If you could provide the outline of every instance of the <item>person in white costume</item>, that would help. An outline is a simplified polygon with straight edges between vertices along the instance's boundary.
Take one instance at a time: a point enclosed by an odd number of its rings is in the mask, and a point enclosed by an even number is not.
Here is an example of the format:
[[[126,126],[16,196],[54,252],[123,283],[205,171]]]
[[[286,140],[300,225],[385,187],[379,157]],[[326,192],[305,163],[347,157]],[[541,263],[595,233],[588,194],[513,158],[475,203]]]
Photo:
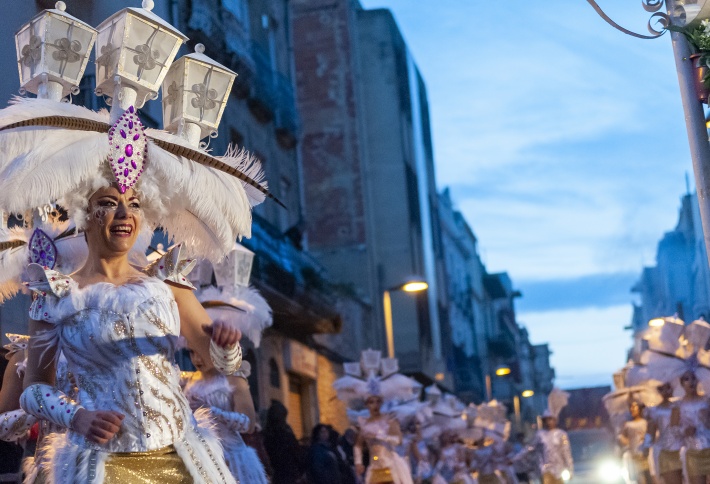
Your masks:
[[[396,446],[400,444],[402,437],[398,422],[393,418],[381,414],[380,410],[382,406],[383,400],[378,389],[373,387],[372,392],[367,398],[365,403],[369,412],[369,417],[361,417],[359,423],[360,430],[354,449],[354,455],[357,475],[364,475],[365,484],[385,483],[402,484],[413,484],[411,473],[406,461],[396,452]],[[366,471],[362,462],[364,445],[368,449],[370,460]]]
[[[561,484],[572,477],[574,468],[569,440],[567,433],[557,427],[557,420],[560,412],[567,403],[568,399],[567,393],[555,388],[548,397],[548,408],[542,416],[543,428],[537,432],[533,445],[538,453],[543,484]]]
[[[647,433],[645,437],[645,444],[647,448],[652,446],[658,449],[658,472],[665,484],[682,484],[683,478],[680,452],[683,446],[683,434],[680,424],[680,408],[671,399],[673,395],[673,386],[667,381],[658,386],[658,391],[663,400],[657,406],[648,408],[646,414],[648,425]]]
[[[629,405],[629,411],[632,418],[624,424],[618,439],[622,447],[627,449],[631,458],[632,474],[638,484],[651,484],[651,479],[648,456],[644,451],[643,445],[647,432],[648,424],[644,416],[645,406],[641,403],[633,400]]]
[[[173,34],[178,43],[166,53],[154,83],[122,77],[120,69],[105,79],[105,94],[112,97],[111,112],[95,112],[60,100],[75,87],[63,84],[58,91],[23,81],[23,87],[39,97],[16,99],[0,113],[0,212],[25,213],[55,203],[62,207],[78,230],[84,233],[88,250],[84,265],[70,276],[42,264],[31,264],[26,271],[28,288],[35,294],[30,310],[28,362],[20,404],[25,412],[68,431],[47,439],[47,481],[55,483],[141,482],[146,483],[235,483],[226,465],[218,439],[209,428],[206,411],[194,415],[180,388],[180,376],[173,359],[179,335],[206,361],[210,359],[221,374],[233,374],[241,365],[240,333],[230,322],[212,321],[199,302],[187,277],[196,256],[219,261],[240,237],[251,236],[251,206],[271,196],[261,181],[260,165],[243,151],[230,151],[226,157],[216,158],[197,145],[203,128],[182,131],[166,121],[168,132],[143,128],[137,109],[148,99],[154,99],[184,36],[152,12],[153,1],[144,0],[142,8],[126,8],[105,22],[109,27],[133,14]],[[151,234],[159,225],[178,245],[145,269],[131,265],[130,252],[141,234]],[[55,385],[55,356],[62,353],[76,382],[77,398],[72,398]],[[154,38],[139,29],[131,31],[129,43],[150,49]],[[140,55],[122,59],[143,74],[155,65]],[[63,1],[50,13],[76,25],[88,26],[65,13]],[[82,43],[77,39],[65,38],[72,46],[88,50],[93,41]],[[192,56],[202,62],[212,62],[199,47]],[[28,66],[33,75],[42,73],[43,64]],[[200,103],[199,92],[192,93],[192,104]],[[203,107],[214,110],[220,103]]]

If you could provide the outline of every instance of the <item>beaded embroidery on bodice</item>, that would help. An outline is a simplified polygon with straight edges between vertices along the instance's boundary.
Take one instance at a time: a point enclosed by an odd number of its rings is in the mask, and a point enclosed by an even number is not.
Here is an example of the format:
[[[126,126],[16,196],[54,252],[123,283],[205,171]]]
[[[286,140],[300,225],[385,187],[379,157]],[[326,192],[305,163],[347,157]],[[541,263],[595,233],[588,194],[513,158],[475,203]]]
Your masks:
[[[70,431],[70,439],[78,444],[111,452],[140,452],[159,449],[172,444],[182,438],[186,425],[193,425],[194,417],[179,386],[179,372],[173,361],[180,329],[177,306],[170,288],[161,280],[146,275],[121,286],[105,283],[94,284],[81,288],[71,278],[32,264],[29,271],[33,281],[29,286],[38,294],[30,309],[30,318],[49,322],[55,327],[38,338],[63,351],[70,371],[75,377],[80,404],[90,410],[114,410],[125,415],[120,432],[105,445],[99,446]]]

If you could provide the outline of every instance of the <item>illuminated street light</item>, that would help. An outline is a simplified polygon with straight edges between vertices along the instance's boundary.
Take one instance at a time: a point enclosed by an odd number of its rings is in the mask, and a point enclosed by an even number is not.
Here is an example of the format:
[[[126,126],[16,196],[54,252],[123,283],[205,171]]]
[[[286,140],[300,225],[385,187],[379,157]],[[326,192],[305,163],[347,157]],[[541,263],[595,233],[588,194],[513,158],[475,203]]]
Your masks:
[[[383,306],[388,358],[395,358],[393,328],[393,321],[391,303],[391,292],[402,291],[409,293],[421,292],[428,288],[428,284],[420,278],[410,277],[406,281],[383,292]]]
[[[495,370],[496,377],[497,376],[506,376],[510,374],[511,373],[511,369],[508,367],[500,367]]]
[[[651,319],[648,324],[651,327],[660,327],[664,325],[665,323],[664,319],[662,318],[654,318],[656,319]]]
[[[527,398],[531,397],[536,393],[532,390],[524,390],[521,394],[522,397]]]

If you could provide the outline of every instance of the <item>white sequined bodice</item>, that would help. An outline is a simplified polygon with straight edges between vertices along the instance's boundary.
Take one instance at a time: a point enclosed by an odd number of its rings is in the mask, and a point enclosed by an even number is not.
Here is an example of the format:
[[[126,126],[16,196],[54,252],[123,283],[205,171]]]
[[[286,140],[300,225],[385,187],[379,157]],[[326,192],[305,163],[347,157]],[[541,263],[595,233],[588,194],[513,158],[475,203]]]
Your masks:
[[[553,430],[542,430],[538,431],[536,439],[542,447],[540,456],[541,460],[541,472],[548,473],[554,476],[561,476],[564,470],[571,470],[571,454],[569,440],[566,433],[558,428]]]
[[[624,432],[629,442],[629,450],[632,454],[637,455],[642,453],[642,446],[647,430],[647,421],[644,419],[630,420],[624,424]]]
[[[682,399],[679,403],[681,411],[681,425],[683,429],[683,433],[691,427],[695,429],[694,435],[685,436],[685,444],[688,449],[695,450],[701,450],[710,448],[710,429],[704,424],[710,410],[707,398],[699,398],[701,399],[687,401]]]
[[[662,450],[679,451],[683,446],[684,441],[682,428],[680,425],[672,426],[670,424],[672,410],[675,406],[664,407],[658,406],[649,408],[647,411],[649,421],[653,421],[657,429],[657,439],[655,445]]]
[[[45,320],[56,327],[43,336],[47,343],[57,345],[66,355],[69,371],[75,376],[80,404],[89,410],[113,410],[125,415],[120,432],[104,446],[90,443],[78,434],[70,432],[70,438],[76,443],[112,452],[141,452],[167,447],[182,438],[185,427],[194,423],[194,418],[179,385],[179,372],[173,361],[180,327],[177,306],[170,288],[158,278],[144,276],[122,286],[100,283],[81,288],[71,279],[56,273],[48,273],[48,286],[31,305],[30,316],[34,319]],[[58,281],[51,278],[64,278]]]

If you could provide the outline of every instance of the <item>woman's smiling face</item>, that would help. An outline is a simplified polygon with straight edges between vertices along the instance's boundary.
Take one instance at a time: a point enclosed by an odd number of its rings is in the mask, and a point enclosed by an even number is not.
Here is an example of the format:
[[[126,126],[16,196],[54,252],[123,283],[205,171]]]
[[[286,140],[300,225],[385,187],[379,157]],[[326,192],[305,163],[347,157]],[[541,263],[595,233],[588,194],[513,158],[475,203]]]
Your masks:
[[[98,189],[89,199],[89,208],[88,221],[86,230],[87,240],[90,250],[98,250],[107,255],[128,253],[135,243],[141,228],[143,214],[139,197],[132,188],[122,194],[115,185]]]

